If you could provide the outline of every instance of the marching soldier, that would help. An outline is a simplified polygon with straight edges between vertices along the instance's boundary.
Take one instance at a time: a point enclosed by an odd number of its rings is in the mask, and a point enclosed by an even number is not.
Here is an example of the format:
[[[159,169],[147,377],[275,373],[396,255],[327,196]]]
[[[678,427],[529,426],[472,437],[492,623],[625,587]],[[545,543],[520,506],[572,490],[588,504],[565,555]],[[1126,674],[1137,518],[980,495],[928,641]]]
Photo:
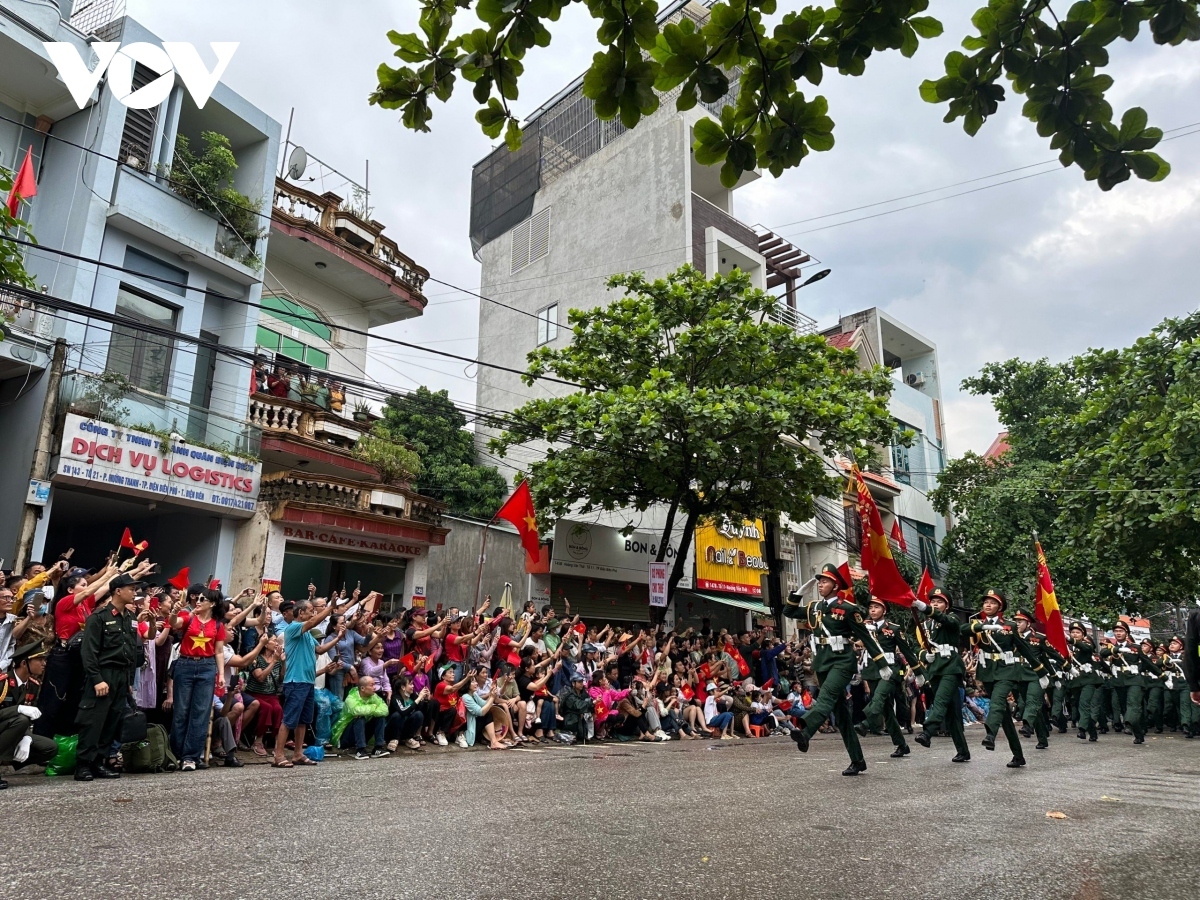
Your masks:
[[[1097,723],[1100,700],[1099,692],[1102,688],[1101,663],[1096,653],[1096,647],[1088,637],[1083,625],[1077,622],[1070,626],[1069,646],[1072,657],[1068,681],[1071,704],[1076,713],[1079,739],[1097,742]]]
[[[1169,642],[1163,668],[1166,675],[1166,701],[1174,711],[1177,726],[1187,739],[1194,738],[1200,710],[1191,700],[1183,665],[1184,640],[1180,635],[1174,635]]]
[[[983,599],[981,612],[971,618],[972,644],[977,653],[976,679],[982,683],[989,696],[989,711],[985,725],[986,731],[983,746],[990,751],[994,751],[996,735],[1002,728],[1014,757],[1007,767],[1018,768],[1026,765],[1020,740],[1008,706],[1009,694],[1016,695],[1021,689],[1019,657],[1029,662],[1043,689],[1050,684],[1040,660],[1029,646],[1003,617],[1008,601],[998,592],[990,589]]]
[[[0,685],[0,764],[9,764],[18,769],[30,764],[43,765],[51,761],[57,754],[57,744],[51,739],[32,734],[32,725],[42,714],[36,705],[46,664],[47,650],[41,641],[25,644],[14,652],[12,664]],[[7,782],[0,778],[0,790],[8,787]]]
[[[1111,721],[1113,732],[1118,734],[1123,732],[1125,726],[1123,721],[1120,700],[1117,690],[1118,673],[1114,668],[1111,656],[1112,638],[1103,637],[1098,652],[1099,663],[1098,670],[1101,677],[1101,684],[1097,694],[1098,700],[1097,717],[1099,734],[1107,734],[1109,730],[1108,725]]]
[[[813,650],[813,670],[819,680],[820,692],[816,701],[800,720],[800,726],[790,733],[800,752],[808,752],[811,739],[831,713],[835,713],[836,723],[850,759],[850,766],[841,774],[853,777],[867,769],[857,734],[852,726],[852,710],[846,699],[846,690],[858,669],[853,643],[859,639],[872,660],[879,663],[884,659],[883,651],[865,625],[861,608],[852,602],[841,598],[838,593],[851,587],[834,565],[826,564],[817,578],[818,599],[802,606],[797,594],[792,594],[785,603],[784,612],[787,617],[806,621],[812,633],[810,639]],[[882,681],[890,680],[894,672],[884,664],[877,671]]]
[[[1128,626],[1122,621],[1118,621],[1113,628],[1115,643],[1107,652],[1107,658],[1115,674],[1114,685],[1117,694],[1114,710],[1119,706],[1125,721],[1134,734],[1134,744],[1144,744],[1144,733],[1143,704],[1149,675],[1158,675],[1160,671],[1153,661],[1147,658],[1138,646],[1130,641]]]
[[[1020,608],[1014,615],[1018,634],[1024,639],[1042,666],[1041,674],[1035,673],[1029,664],[1019,663],[1019,669],[1022,685],[1016,696],[1023,725],[1021,734],[1026,737],[1037,735],[1036,749],[1048,749],[1049,723],[1044,706],[1050,668],[1042,638],[1034,627],[1034,616]]]
[[[869,660],[861,671],[861,676],[870,687],[871,698],[864,712],[864,721],[855,729],[864,737],[868,730],[878,731],[882,722],[886,728],[895,748],[891,758],[901,758],[911,753],[895,714],[896,697],[904,697],[905,660],[917,671],[920,666],[919,659],[898,625],[886,620],[886,603],[873,596],[869,601],[866,626],[883,652],[883,660]],[[891,679],[883,680],[880,675],[880,669],[885,667],[892,671]],[[919,685],[924,683],[923,677],[918,675]],[[898,658],[901,653],[905,657],[903,661]]]
[[[1144,730],[1154,729],[1155,733],[1163,734],[1164,696],[1164,689],[1166,673],[1162,671],[1161,648],[1153,639],[1147,638],[1141,642],[1140,647],[1144,655],[1160,669],[1159,674],[1147,678],[1145,707]]]
[[[81,727],[77,751],[77,763],[74,778],[78,781],[90,781],[94,778],[120,778],[120,773],[104,765],[102,752],[110,746],[116,734],[121,715],[125,710],[134,671],[141,665],[144,657],[143,647],[136,625],[136,613],[132,604],[137,580],[128,574],[119,574],[109,585],[111,603],[96,610],[87,619],[84,627],[81,653],[85,679],[77,722]]]
[[[1065,734],[1067,730],[1066,701],[1067,697],[1067,676],[1068,660],[1047,640],[1043,639],[1041,646],[1043,657],[1047,665],[1048,673],[1051,679],[1050,698],[1050,713],[1049,724],[1057,727],[1058,733]]]
[[[952,762],[967,763],[971,757],[964,733],[960,691],[963,687],[966,670],[960,652],[961,638],[970,631],[950,610],[950,601],[941,588],[934,588],[929,595],[928,619],[917,626],[917,637],[924,651],[925,670],[932,683],[933,701],[925,715],[923,730],[915,738],[916,742],[929,749],[932,737],[943,726],[949,734],[957,750]],[[925,605],[920,600],[913,606],[921,613]]]

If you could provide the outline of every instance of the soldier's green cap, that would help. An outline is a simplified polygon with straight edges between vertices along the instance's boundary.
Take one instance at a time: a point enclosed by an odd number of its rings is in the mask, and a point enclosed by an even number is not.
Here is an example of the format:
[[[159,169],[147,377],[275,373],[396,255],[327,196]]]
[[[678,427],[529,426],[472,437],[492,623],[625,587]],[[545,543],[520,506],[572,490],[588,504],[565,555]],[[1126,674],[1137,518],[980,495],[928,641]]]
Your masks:
[[[935,598],[940,598],[944,600],[949,604],[951,599],[941,587],[935,587],[929,591],[928,598],[931,602]]]
[[[1078,631],[1082,632],[1086,634],[1086,628],[1079,622],[1073,622],[1069,627],[1069,631]]]
[[[1030,613],[1023,609],[1018,609],[1014,614],[1013,618],[1019,620],[1024,620],[1034,624],[1036,621],[1035,617]]]
[[[822,568],[818,576],[820,578],[826,578],[835,582],[840,590],[848,590],[850,586],[838,568],[832,564],[826,563]]]
[[[991,599],[996,600],[1000,605],[1002,611],[1007,611],[1007,601],[1003,595],[998,591],[994,589],[988,589],[985,593],[983,600]]]

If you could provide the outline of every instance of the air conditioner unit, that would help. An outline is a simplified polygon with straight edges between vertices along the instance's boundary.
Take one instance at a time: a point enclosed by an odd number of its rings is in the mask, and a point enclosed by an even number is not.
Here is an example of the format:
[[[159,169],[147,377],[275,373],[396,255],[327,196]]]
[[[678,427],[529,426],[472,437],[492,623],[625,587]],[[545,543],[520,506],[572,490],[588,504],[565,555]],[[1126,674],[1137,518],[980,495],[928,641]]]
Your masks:
[[[924,386],[926,379],[925,375],[920,372],[916,372],[910,374],[905,377],[905,382],[910,386],[916,388]]]

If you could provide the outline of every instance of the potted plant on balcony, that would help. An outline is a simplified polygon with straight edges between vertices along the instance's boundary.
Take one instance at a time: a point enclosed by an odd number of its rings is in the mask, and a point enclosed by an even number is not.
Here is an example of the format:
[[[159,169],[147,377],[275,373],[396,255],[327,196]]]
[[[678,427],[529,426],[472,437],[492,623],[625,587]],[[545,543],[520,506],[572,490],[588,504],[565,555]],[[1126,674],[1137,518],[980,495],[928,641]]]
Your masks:
[[[355,403],[353,409],[353,420],[360,423],[369,423],[372,418],[372,411],[370,406],[365,399],[358,399]]]
[[[375,468],[384,484],[402,485],[410,482],[424,470],[417,454],[407,447],[390,439],[371,434],[364,434],[358,439],[353,451],[356,458]]]

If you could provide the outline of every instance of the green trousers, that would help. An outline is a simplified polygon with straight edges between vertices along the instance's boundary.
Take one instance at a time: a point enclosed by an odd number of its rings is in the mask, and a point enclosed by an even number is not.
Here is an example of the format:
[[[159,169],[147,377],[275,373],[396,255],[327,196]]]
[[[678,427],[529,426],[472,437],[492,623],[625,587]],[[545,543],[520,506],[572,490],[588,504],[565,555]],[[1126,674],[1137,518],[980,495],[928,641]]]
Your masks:
[[[1131,729],[1135,738],[1144,737],[1145,731],[1143,713],[1143,707],[1145,695],[1145,689],[1140,683],[1127,686],[1115,688],[1114,706],[1119,705],[1123,715],[1123,720]]]
[[[103,762],[117,733],[121,717],[127,707],[129,700],[130,671],[125,669],[110,669],[100,668],[100,677],[109,687],[107,694],[101,698],[96,695],[94,684],[86,684],[80,702],[76,722],[81,727],[77,748],[77,768],[89,767]]]
[[[902,748],[907,746],[902,730],[898,722],[895,712],[896,697],[900,687],[894,679],[889,681],[871,680],[867,682],[871,692],[871,698],[864,712],[865,719],[871,731],[880,731],[882,724],[886,729],[895,747]]]
[[[944,727],[951,737],[957,753],[969,757],[970,752],[965,738],[960,694],[963,684],[963,676],[959,674],[948,674],[935,677],[933,681],[933,702],[926,712],[924,730],[934,733]]]
[[[1018,733],[1009,710],[1008,696],[1023,690],[1024,683],[1006,679],[984,684],[989,694],[989,711],[985,725],[988,733],[994,737],[1002,729],[1015,758],[1023,758],[1023,751]]]
[[[836,724],[851,762],[864,762],[861,746],[852,722],[852,708],[846,695],[847,688],[856,671],[851,667],[835,667],[822,675],[818,674],[820,689],[819,695],[813,705],[802,718],[805,735],[811,739],[832,713],[836,713]]]
[[[1123,706],[1118,689],[1108,681],[1099,688],[1100,704],[1099,726],[1104,727],[1111,721],[1114,730],[1120,730],[1124,725],[1123,712]]]
[[[1150,685],[1146,690],[1144,729],[1154,728],[1161,731],[1163,725],[1164,705],[1164,686],[1160,681]]]
[[[1067,694],[1066,682],[1060,679],[1056,684],[1052,684],[1051,693],[1050,724],[1057,726],[1060,730],[1065,731],[1067,722],[1066,704]]]
[[[1166,693],[1167,704],[1173,707],[1177,724],[1181,731],[1185,733],[1197,733],[1197,724],[1200,724],[1200,707],[1193,703],[1190,698],[1189,692],[1185,686],[1184,690],[1176,689]]]
[[[1100,701],[1098,686],[1093,684],[1086,684],[1070,688],[1070,701],[1076,715],[1079,730],[1086,732],[1091,736],[1096,736],[1098,722],[1097,707]]]
[[[1037,680],[1022,684],[1024,700],[1021,717],[1034,731],[1039,743],[1048,742],[1049,730],[1049,723],[1047,714],[1044,707],[1045,691]]]

